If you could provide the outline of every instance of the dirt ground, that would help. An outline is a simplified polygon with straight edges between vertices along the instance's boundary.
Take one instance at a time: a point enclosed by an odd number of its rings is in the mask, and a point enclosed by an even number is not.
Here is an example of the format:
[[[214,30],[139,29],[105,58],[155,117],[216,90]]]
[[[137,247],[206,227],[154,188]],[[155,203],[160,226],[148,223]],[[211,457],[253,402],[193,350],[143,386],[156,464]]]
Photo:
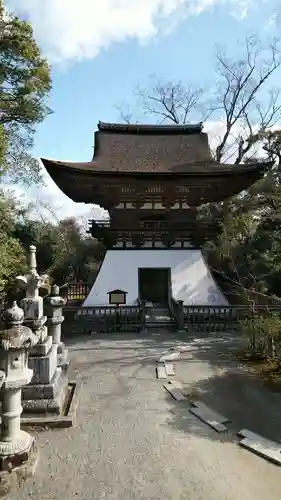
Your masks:
[[[50,430],[35,434],[40,453],[40,460],[35,476],[9,495],[6,500],[91,500],[265,500],[280,500],[281,484],[280,468],[238,446],[236,432],[239,428],[246,427],[278,440],[280,436],[281,421],[280,417],[281,397],[268,391],[233,360],[233,350],[238,348],[237,339],[228,337],[192,337],[186,333],[183,337],[162,332],[162,334],[89,336],[71,338],[68,343],[73,373],[82,383],[76,426],[70,429]],[[183,344],[187,350],[176,364],[176,379],[183,381],[187,391],[192,391],[212,407],[232,419],[231,430],[225,434],[218,433],[190,413],[188,401],[175,401],[163,387],[163,380],[157,380],[155,374],[156,362],[163,352]]]
[[[275,441],[281,442],[281,391],[268,384],[260,374],[252,372],[247,364],[239,362],[237,354],[244,346],[244,341],[233,335],[219,335],[205,336],[196,336],[190,340],[188,351],[181,354],[180,358],[176,365],[176,372],[178,380],[182,381],[186,392],[192,398],[197,398],[212,408],[230,419],[230,429],[237,430],[246,428]]]

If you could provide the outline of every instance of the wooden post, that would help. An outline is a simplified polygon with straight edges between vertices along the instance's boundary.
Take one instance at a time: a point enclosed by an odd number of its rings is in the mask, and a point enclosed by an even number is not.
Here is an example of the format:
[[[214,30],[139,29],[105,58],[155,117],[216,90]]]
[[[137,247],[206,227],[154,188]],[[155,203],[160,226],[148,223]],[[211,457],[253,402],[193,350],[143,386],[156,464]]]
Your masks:
[[[177,301],[177,310],[178,328],[178,333],[184,333],[186,332],[185,328],[184,317],[184,313],[183,302],[184,301],[181,300]]]
[[[145,333],[147,332],[146,323],[146,319],[145,302],[143,301],[140,302],[141,314],[141,333]]]
[[[252,301],[251,306],[251,312],[252,330],[252,350],[254,354],[256,350],[256,342],[255,325],[255,305],[254,301]]]

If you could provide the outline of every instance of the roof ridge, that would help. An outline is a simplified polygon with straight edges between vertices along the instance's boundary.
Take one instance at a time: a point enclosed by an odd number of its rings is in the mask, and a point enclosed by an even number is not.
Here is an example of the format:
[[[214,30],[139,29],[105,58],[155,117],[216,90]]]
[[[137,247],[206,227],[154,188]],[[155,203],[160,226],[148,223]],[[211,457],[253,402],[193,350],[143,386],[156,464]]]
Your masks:
[[[108,123],[99,121],[98,126],[98,130],[101,132],[115,133],[138,134],[158,135],[165,134],[169,135],[184,134],[200,134],[203,130],[203,121],[195,124],[166,124],[162,125],[158,124],[142,124],[134,123],[136,124],[118,123]]]

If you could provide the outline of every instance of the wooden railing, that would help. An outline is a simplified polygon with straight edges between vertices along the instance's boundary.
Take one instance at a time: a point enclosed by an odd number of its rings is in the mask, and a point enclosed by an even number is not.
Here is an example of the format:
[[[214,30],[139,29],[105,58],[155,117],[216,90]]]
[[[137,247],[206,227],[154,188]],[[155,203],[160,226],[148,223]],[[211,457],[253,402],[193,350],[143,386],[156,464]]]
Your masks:
[[[77,327],[81,333],[105,333],[128,332],[138,332],[142,330],[143,322],[143,311],[141,307],[137,306],[129,306],[119,307],[106,306],[102,307],[85,307],[77,309],[75,319]]]
[[[267,306],[261,305],[256,306],[252,305],[224,306],[185,306],[181,303],[171,299],[171,314],[176,320],[178,330],[184,332],[203,332],[207,333],[218,332],[226,333],[229,332],[235,332],[239,330],[241,321],[248,318],[255,322],[261,316],[271,313],[276,313],[281,315],[281,306],[277,305],[271,305]],[[62,326],[64,335],[72,333],[97,333],[138,332],[145,331],[146,327],[146,315],[149,316],[147,309],[140,300],[135,306],[113,307],[114,306],[86,307],[74,307],[67,305],[64,309],[64,313],[65,320]]]
[[[176,321],[178,327],[179,325],[179,319],[178,308],[178,304],[176,300],[172,297],[169,297],[168,303],[169,309],[170,314],[172,318],[174,318]]]
[[[91,285],[90,283],[82,282],[73,282],[75,281],[67,283],[66,284],[60,287],[60,294],[66,297],[68,302],[75,302],[80,303],[85,300],[85,299],[88,295],[91,289]]]
[[[186,329],[192,331],[219,332],[226,332],[237,331],[239,326],[239,322],[247,318],[251,318],[254,322],[258,317],[266,314],[275,312],[281,315],[281,305],[250,305],[226,306],[183,306],[184,318],[184,324]]]

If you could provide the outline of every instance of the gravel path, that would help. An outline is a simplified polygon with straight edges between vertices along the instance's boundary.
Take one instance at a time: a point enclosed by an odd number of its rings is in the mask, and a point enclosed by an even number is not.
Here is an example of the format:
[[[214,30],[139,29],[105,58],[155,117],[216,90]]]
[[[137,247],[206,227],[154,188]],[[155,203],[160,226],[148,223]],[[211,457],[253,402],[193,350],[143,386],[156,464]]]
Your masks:
[[[18,493],[7,498],[11,500],[62,500],[98,500],[103,499],[142,500],[239,500],[247,499],[264,500],[280,500],[281,474],[279,468],[239,448],[235,443],[223,438],[207,427],[188,412],[184,402],[174,402],[162,386],[162,382],[155,379],[155,359],[163,351],[176,343],[174,336],[155,336],[135,337],[89,338],[81,339],[71,346],[71,355],[78,377],[84,381],[76,428],[48,431],[38,435],[38,444],[41,449],[40,463],[34,479],[29,481]],[[196,373],[196,360],[193,367]]]

